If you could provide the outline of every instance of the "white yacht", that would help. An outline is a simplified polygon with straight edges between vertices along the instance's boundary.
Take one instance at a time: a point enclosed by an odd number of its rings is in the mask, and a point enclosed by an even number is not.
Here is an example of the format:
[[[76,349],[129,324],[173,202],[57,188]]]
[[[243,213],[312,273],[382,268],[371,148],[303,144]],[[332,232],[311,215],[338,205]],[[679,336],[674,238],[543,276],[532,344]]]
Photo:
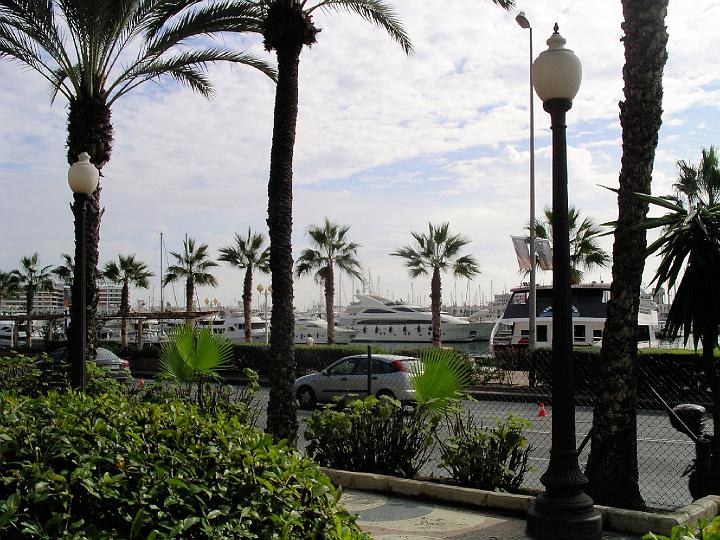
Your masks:
[[[297,344],[306,344],[308,337],[312,338],[314,343],[319,344],[327,344],[327,321],[316,315],[314,316],[296,316],[295,320],[294,341]],[[349,344],[357,334],[351,329],[337,326],[334,328],[335,338],[335,344]]]
[[[607,312],[607,303],[610,297],[610,283],[594,283],[571,285],[571,298],[574,345],[597,345],[601,343]],[[492,331],[491,338],[491,345],[494,349],[510,347],[527,347],[529,339],[529,313],[528,308],[529,286],[520,286],[512,289],[504,314],[499,318]],[[536,290],[536,340],[538,348],[552,347],[552,286],[538,286]],[[658,341],[656,335],[659,330],[657,306],[650,300],[641,295],[637,332],[639,346],[648,347],[658,347]]]
[[[7,347],[11,347],[25,345],[26,341],[25,325],[19,325],[16,333],[13,335],[16,323],[15,321],[0,321],[0,346]]]
[[[206,328],[215,334],[223,334],[233,343],[245,343],[244,321],[244,317],[243,313],[229,312],[217,314],[212,314],[197,320],[194,325],[198,328]],[[256,315],[251,315],[251,342],[265,342],[266,334],[266,327],[269,326],[264,319]]]
[[[394,301],[375,295],[356,294],[357,301],[350,304],[344,313],[337,318],[337,326],[349,328],[357,333],[352,342],[404,342],[423,343],[432,341],[432,316],[430,307],[422,307]],[[478,325],[471,323],[467,320],[441,312],[441,341],[446,342],[467,342],[478,339]]]

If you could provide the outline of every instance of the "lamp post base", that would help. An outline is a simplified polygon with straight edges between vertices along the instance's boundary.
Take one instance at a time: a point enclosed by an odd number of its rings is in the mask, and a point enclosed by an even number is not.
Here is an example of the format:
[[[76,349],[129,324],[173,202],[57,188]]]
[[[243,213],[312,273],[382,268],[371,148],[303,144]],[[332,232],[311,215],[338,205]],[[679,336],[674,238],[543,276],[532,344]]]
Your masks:
[[[593,506],[593,500],[582,491],[573,495],[554,496],[545,491],[538,496],[534,505],[527,511],[527,532],[529,536],[542,540],[600,540],[602,536],[602,516]]]

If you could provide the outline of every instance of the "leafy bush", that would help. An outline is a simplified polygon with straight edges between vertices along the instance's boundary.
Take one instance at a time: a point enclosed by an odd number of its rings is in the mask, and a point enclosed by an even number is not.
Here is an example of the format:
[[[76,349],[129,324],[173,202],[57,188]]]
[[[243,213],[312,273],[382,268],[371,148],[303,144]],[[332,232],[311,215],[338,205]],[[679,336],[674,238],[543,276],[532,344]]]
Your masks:
[[[451,437],[439,440],[443,467],[447,469],[456,483],[463,486],[489,490],[517,491],[522,484],[525,474],[529,471],[528,460],[531,448],[522,433],[523,429],[531,425],[530,421],[510,415],[504,420],[497,419],[495,428],[476,427],[470,414],[464,420],[460,412],[456,412],[454,418],[449,419]]]
[[[392,475],[409,478],[413,477],[427,461],[433,446],[433,437],[439,420],[439,416],[427,416],[418,408],[409,415],[397,400],[384,396],[379,399],[372,395],[362,400],[355,400],[313,412],[306,420],[305,438],[308,442],[307,452],[319,465],[345,470]]]
[[[709,524],[706,520],[702,520],[697,526],[677,526],[672,528],[670,537],[655,534],[650,532],[643,536],[643,540],[720,540],[720,516],[716,516]]]
[[[176,402],[160,405],[123,399],[118,394],[95,396],[53,393],[33,400],[0,393],[0,538],[57,539],[186,538],[190,539],[281,538],[363,538],[352,517],[336,505],[340,494],[310,460],[301,457],[283,443],[274,444],[271,436],[241,424],[238,420],[222,413],[213,416],[202,414],[196,407]]]
[[[204,412],[211,414],[223,413],[236,418],[242,423],[255,426],[261,409],[260,404],[255,396],[260,387],[258,383],[258,375],[250,369],[245,369],[244,374],[248,382],[241,386],[233,386],[225,384],[220,380],[213,378],[211,384],[203,384],[200,390],[191,382],[176,381],[166,375],[161,374],[151,382],[142,381],[127,387],[126,395],[141,401],[159,404],[175,401],[191,404],[196,404],[200,401]],[[202,400],[197,399],[198,392],[202,392]]]

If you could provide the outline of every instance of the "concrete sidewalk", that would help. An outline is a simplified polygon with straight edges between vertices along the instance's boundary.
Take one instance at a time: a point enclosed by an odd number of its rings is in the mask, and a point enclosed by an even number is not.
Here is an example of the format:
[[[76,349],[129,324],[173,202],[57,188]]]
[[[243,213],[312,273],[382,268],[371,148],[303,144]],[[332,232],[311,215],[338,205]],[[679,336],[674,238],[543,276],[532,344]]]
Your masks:
[[[416,499],[352,489],[346,489],[340,502],[351,513],[359,515],[358,522],[362,530],[378,540],[429,540],[442,539],[465,540],[530,540],[525,531],[525,520],[515,515],[502,514],[455,505],[442,504],[420,499]],[[602,539],[613,540],[640,540],[640,536],[606,532]]]

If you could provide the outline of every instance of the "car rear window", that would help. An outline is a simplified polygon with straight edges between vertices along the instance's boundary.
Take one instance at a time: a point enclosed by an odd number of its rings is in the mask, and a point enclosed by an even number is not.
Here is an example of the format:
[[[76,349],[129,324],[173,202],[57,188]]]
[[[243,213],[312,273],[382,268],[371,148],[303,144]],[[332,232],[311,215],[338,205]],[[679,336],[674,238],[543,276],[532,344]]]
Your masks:
[[[422,361],[415,359],[404,359],[399,361],[408,373],[412,373],[422,371]]]

